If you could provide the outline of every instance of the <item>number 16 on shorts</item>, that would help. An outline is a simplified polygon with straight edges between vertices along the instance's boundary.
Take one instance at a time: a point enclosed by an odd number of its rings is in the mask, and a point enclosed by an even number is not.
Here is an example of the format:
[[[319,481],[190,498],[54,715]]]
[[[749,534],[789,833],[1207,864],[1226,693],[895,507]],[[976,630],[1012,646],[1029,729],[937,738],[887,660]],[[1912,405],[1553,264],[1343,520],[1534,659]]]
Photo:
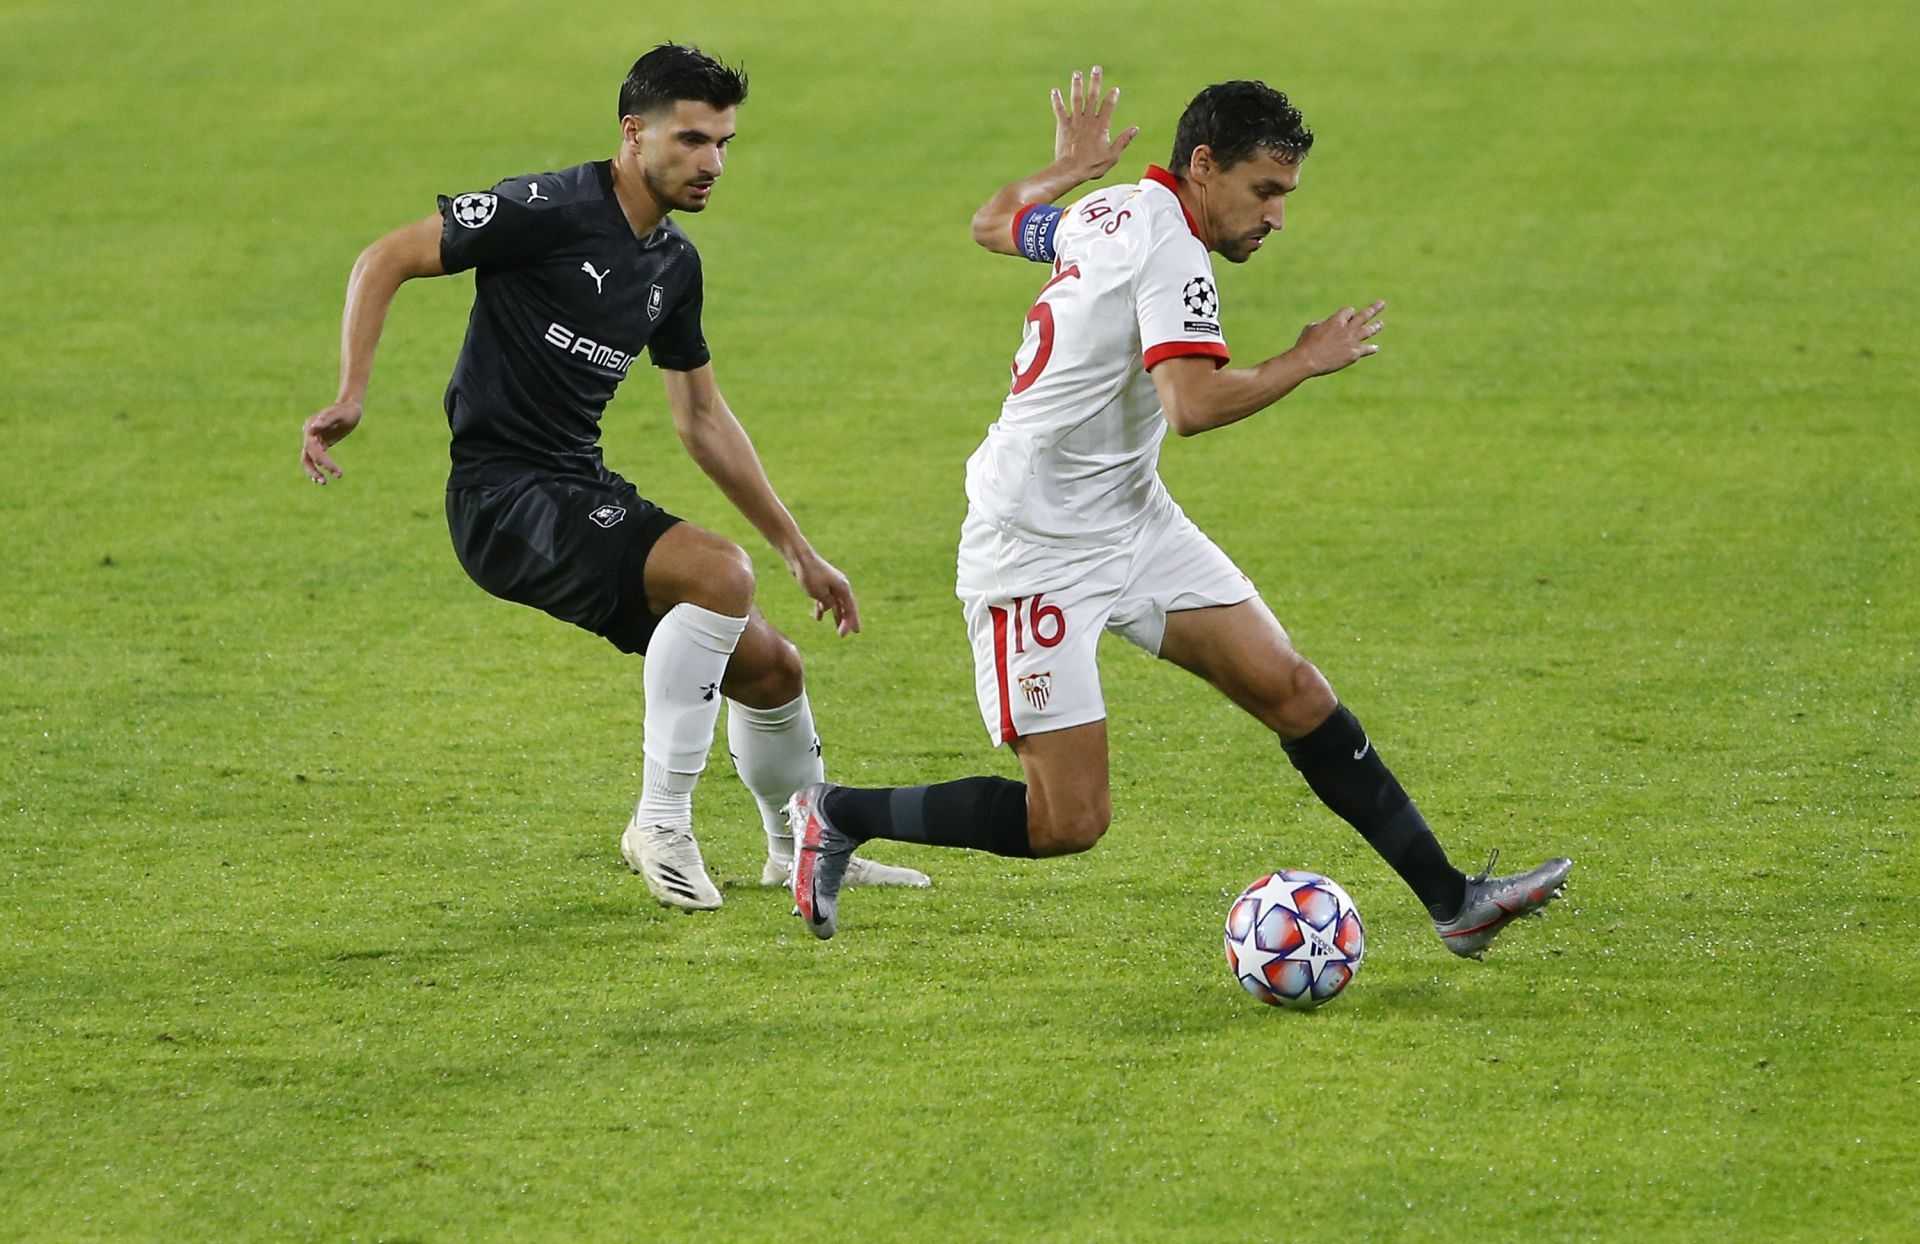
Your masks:
[[[995,743],[1003,743],[1021,735],[1053,731],[1104,718],[1095,657],[1099,627],[1076,626],[1065,608],[1042,593],[1008,600],[968,602],[967,613],[976,665],[976,689],[984,722]]]

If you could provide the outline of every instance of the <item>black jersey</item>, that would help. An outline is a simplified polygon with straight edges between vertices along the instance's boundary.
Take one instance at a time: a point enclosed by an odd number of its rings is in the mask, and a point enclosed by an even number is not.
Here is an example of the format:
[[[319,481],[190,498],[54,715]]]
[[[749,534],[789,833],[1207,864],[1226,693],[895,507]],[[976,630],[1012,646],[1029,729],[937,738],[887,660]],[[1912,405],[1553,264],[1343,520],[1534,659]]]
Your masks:
[[[699,255],[684,234],[666,220],[648,237],[636,239],[615,197],[609,163],[595,162],[555,172],[510,178],[487,191],[440,197],[442,263],[448,273],[476,269],[475,298],[463,347],[444,398],[452,435],[452,485],[460,487],[530,470],[596,476],[604,474],[598,442],[599,418],[643,346],[657,368],[692,371],[710,360],[701,329],[702,283]]]

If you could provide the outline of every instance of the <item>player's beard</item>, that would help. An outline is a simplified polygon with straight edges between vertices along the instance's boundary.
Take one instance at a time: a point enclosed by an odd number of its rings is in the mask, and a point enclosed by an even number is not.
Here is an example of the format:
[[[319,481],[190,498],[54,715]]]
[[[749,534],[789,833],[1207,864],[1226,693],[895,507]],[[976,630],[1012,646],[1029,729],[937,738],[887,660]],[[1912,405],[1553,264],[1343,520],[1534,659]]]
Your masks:
[[[684,181],[677,184],[670,183],[650,169],[643,168],[642,175],[644,182],[652,196],[671,210],[690,212],[702,212],[707,205],[707,198],[693,196],[689,191],[695,183],[691,181]]]
[[[1258,240],[1263,239],[1268,231],[1250,232],[1229,236],[1223,222],[1209,214],[1207,219],[1209,227],[1208,232],[1211,237],[1218,239],[1230,237],[1230,242],[1217,242],[1213,247],[1214,252],[1231,263],[1244,264],[1261,248],[1253,244]]]
[[[1255,245],[1256,241],[1264,240],[1264,235],[1243,235],[1235,240],[1234,250],[1222,249],[1218,252],[1231,263],[1242,264],[1248,261],[1260,248]]]

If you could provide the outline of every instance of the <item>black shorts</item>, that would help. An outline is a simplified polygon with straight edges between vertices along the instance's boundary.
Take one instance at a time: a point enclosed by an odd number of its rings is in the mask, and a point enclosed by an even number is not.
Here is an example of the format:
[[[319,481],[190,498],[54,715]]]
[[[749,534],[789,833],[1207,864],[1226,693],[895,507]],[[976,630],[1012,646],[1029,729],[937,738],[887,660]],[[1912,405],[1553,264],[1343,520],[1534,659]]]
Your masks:
[[[604,477],[529,474],[473,486],[449,487],[445,506],[456,555],[471,578],[489,593],[506,600],[535,607],[607,639],[624,652],[644,653],[660,618],[648,609],[643,574],[645,560],[659,538],[680,519],[641,497],[629,483],[610,472]]]

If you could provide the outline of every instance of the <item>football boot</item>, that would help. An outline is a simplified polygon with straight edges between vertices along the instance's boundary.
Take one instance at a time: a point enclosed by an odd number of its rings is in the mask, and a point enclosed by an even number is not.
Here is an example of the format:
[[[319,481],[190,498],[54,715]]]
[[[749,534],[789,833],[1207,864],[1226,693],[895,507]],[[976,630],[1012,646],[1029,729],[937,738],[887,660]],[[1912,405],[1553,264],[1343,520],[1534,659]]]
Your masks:
[[[1449,950],[1460,957],[1481,959],[1489,945],[1508,924],[1519,918],[1539,915],[1549,903],[1561,896],[1573,861],[1566,858],[1554,858],[1526,873],[1497,877],[1490,875],[1499,853],[1496,848],[1481,873],[1467,879],[1464,903],[1457,914],[1449,920],[1434,920],[1435,931]]]
[[[824,796],[832,787],[825,783],[813,783],[796,791],[785,807],[789,828],[797,847],[792,886],[796,914],[803,918],[812,934],[824,941],[833,937],[836,931],[838,901],[857,843],[831,822],[820,805]]]
[[[632,870],[641,875],[649,890],[660,903],[689,911],[713,910],[722,906],[722,896],[707,874],[699,848],[689,826],[644,826],[631,822],[620,840],[622,855]]]

